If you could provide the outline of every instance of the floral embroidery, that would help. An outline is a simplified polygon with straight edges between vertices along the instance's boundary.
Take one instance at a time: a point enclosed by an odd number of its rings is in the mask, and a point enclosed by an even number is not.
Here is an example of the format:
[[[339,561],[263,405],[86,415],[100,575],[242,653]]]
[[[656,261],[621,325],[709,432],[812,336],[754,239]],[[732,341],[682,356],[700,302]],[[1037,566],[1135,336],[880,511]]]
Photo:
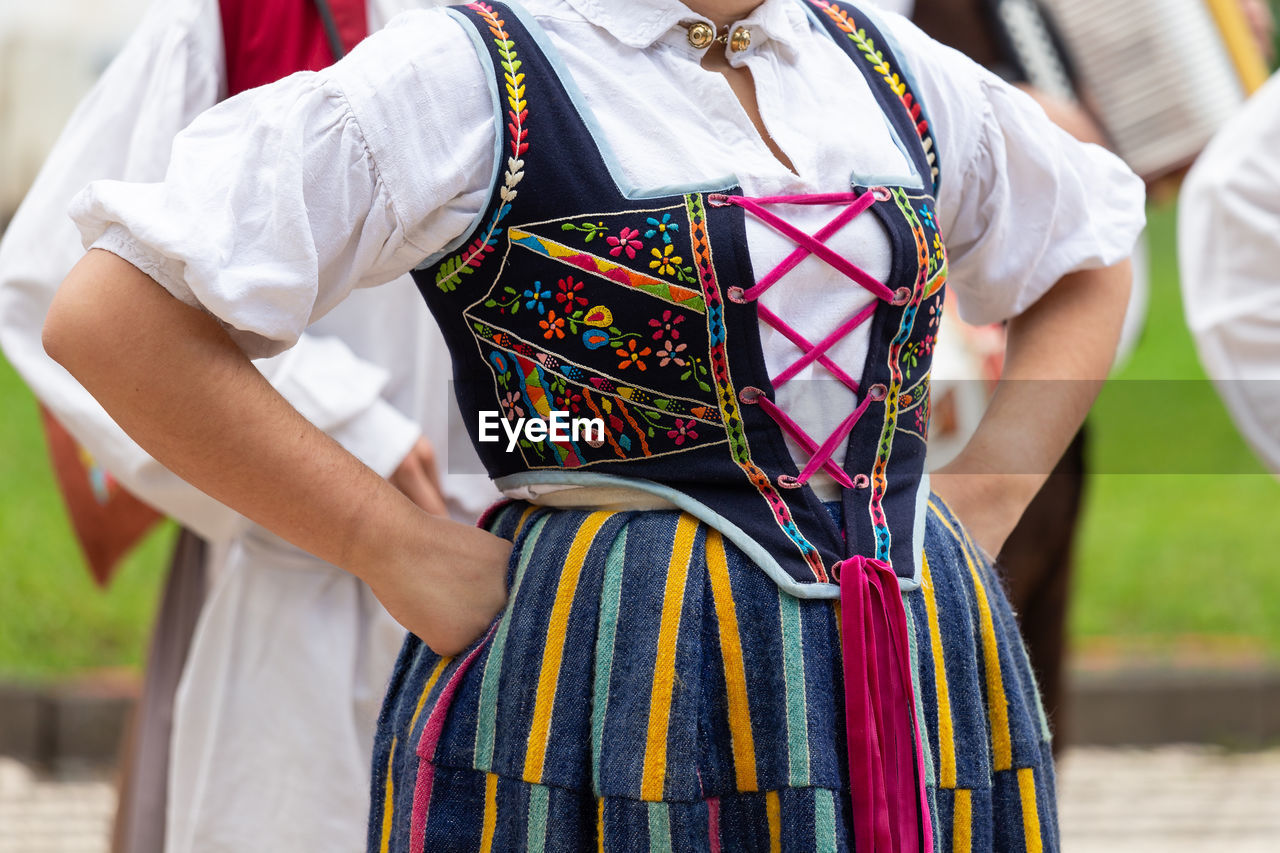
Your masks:
[[[599,235],[609,230],[602,222],[593,223],[589,222],[578,224],[565,222],[561,226],[561,231],[576,231],[585,233],[586,235],[584,242],[590,243]],[[609,242],[616,244],[615,238],[608,238]]]
[[[650,326],[656,329],[652,336],[655,341],[668,336],[672,339],[679,339],[679,330],[674,327],[685,321],[684,314],[673,316],[672,310],[664,310],[661,319],[650,319],[648,322]]]
[[[650,250],[655,259],[649,262],[649,267],[656,270],[660,275],[676,275],[678,267],[683,259],[679,256],[673,256],[673,246],[667,244],[661,251],[656,248]]]
[[[637,249],[643,245],[638,239],[639,231],[625,226],[617,237],[611,236],[606,238],[606,242],[615,247],[609,250],[609,254],[618,258],[624,251],[629,259],[635,259]]]
[[[566,389],[555,401],[557,409],[561,411],[570,411],[577,414],[580,410],[583,402],[581,394],[574,389]]]
[[[543,304],[543,300],[550,296],[550,290],[542,290],[542,285],[540,281],[535,281],[532,289],[526,289],[522,295],[527,299],[524,306],[528,309],[532,310],[536,308],[539,314],[544,314],[546,309]]]
[[[694,357],[686,363],[690,366],[679,378],[683,381],[688,381],[692,378],[703,392],[710,392],[712,389],[710,385],[706,383],[702,377],[709,375],[709,371],[701,357]]]
[[[583,313],[581,320],[585,325],[602,328],[612,326],[613,322],[613,316],[611,311],[606,307],[602,305],[597,305]]]
[[[619,369],[625,369],[634,363],[640,371],[647,370],[647,365],[640,359],[651,354],[652,350],[648,347],[637,351],[637,342],[633,339],[626,341],[626,346],[619,346],[615,351],[618,356],[622,357],[622,361],[618,364]]]
[[[512,391],[507,393],[506,397],[501,399],[501,405],[505,411],[505,415],[508,420],[514,421],[524,416],[524,409],[519,404],[522,398],[518,392]]]
[[[477,2],[468,5],[484,19],[494,39],[503,70],[507,102],[507,126],[510,155],[506,161],[502,184],[498,190],[501,203],[487,224],[485,232],[468,246],[465,251],[442,262],[436,273],[435,283],[444,293],[455,290],[463,275],[472,273],[495,248],[502,230],[498,225],[509,212],[518,193],[517,188],[524,176],[524,160],[520,158],[529,148],[527,120],[528,114],[524,80],[525,75],[519,71],[521,66],[514,43],[505,29],[505,23],[488,4]]]
[[[555,311],[551,310],[545,319],[539,321],[539,325],[544,331],[543,337],[550,340],[553,336],[558,339],[563,339],[565,335],[563,328],[565,324],[565,316],[557,317]]]
[[[671,213],[664,213],[661,220],[653,217],[646,218],[646,222],[652,227],[644,232],[644,236],[650,240],[660,234],[664,243],[669,246],[672,242],[671,232],[678,232],[679,228],[678,223],[671,222]]]
[[[568,312],[573,310],[575,306],[587,306],[588,298],[580,294],[584,286],[582,282],[576,281],[570,276],[558,281],[557,286],[560,292],[555,297],[557,302],[562,304]]]
[[[655,354],[661,359],[660,366],[665,368],[669,363],[673,363],[677,366],[682,367],[686,364],[685,358],[678,355],[687,349],[687,344],[683,343],[677,344],[672,340],[667,340]]]
[[[602,348],[610,343],[610,337],[608,333],[602,329],[592,328],[582,333],[582,338],[584,346],[589,350],[596,350]]]
[[[925,224],[936,231],[937,227],[930,205],[927,203],[921,206],[920,211],[921,216]]]
[[[675,428],[667,432],[668,437],[672,439],[677,446],[681,445],[687,440],[696,440],[698,435],[694,428],[696,422],[692,419],[685,421],[678,418],[675,421]]]

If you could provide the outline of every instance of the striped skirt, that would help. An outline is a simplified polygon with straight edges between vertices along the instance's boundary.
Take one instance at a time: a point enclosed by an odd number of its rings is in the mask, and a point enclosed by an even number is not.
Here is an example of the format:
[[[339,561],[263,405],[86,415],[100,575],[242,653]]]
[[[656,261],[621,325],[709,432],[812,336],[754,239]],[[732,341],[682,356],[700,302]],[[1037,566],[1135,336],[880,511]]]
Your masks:
[[[491,530],[515,541],[509,572],[509,605],[483,637],[457,657],[440,658],[410,635],[400,656],[382,715],[375,747],[369,850],[405,853],[452,851],[835,851],[852,849],[847,775],[837,603],[791,598],[718,533],[681,511],[583,512],[512,504],[495,517]],[[937,851],[1052,851],[1058,848],[1053,772],[1048,730],[1011,612],[997,579],[945,507],[934,501],[927,520],[924,587],[905,598]]]

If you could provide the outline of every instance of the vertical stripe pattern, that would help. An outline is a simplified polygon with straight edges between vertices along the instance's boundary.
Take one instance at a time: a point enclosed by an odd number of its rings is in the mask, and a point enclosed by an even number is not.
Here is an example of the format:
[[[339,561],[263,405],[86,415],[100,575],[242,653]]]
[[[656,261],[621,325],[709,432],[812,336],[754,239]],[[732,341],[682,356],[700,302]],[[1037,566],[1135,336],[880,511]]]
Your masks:
[[[688,571],[698,524],[692,516],[682,515],[677,525],[675,539],[667,572],[667,580],[657,644],[652,693],[649,709],[648,735],[646,743],[641,798],[650,801],[662,800],[667,764],[667,739],[675,678],[676,639],[679,631]]]
[[[1034,769],[1029,767],[1017,770],[1020,798],[1022,809],[1024,837],[1027,853],[1041,853],[1043,847],[1041,841],[1041,828],[1037,800],[1035,774]]]
[[[491,771],[497,718],[498,691],[507,639],[510,628],[509,620],[504,619],[499,622],[489,654],[486,659],[481,678],[481,691],[475,749],[475,765],[477,769]],[[519,558],[509,597],[513,601],[519,594],[521,584],[540,532],[546,521],[545,515],[537,521],[530,530],[528,540]],[[516,537],[521,534],[532,511],[532,507],[523,513],[517,526]]]
[[[595,849],[615,853],[661,850],[841,851],[852,844],[844,748],[837,609],[832,601],[789,598],[718,533],[677,510],[617,513],[515,508],[498,514],[493,532],[519,541],[512,555],[509,606],[484,638],[457,659],[439,659],[410,637],[401,659],[379,736],[370,835],[372,849],[404,853],[440,849],[507,850]],[[1013,619],[990,567],[963,539],[963,531],[940,503],[927,518],[924,587],[902,597],[909,613],[917,703],[930,746],[929,798],[934,803],[936,851],[1057,850],[1052,767],[1035,709],[1033,681],[1011,631]]]
[[[587,553],[596,535],[610,514],[606,512],[596,512],[587,518],[575,537],[562,573],[547,633],[524,769],[524,780],[530,782],[541,782],[543,768],[560,672],[560,667],[574,595]]]
[[[712,530],[707,537],[707,567],[719,629],[720,649],[724,670],[734,767],[739,791],[753,792],[758,790],[754,740],[751,724],[750,706],[741,641],[722,535]]]
[[[955,746],[944,650],[941,643],[931,643],[931,659],[936,695],[936,703],[938,751],[938,787],[954,790],[957,783]],[[931,637],[939,637],[941,633],[931,570],[927,556],[922,557],[922,595],[928,617],[928,630]]]
[[[975,563],[968,542],[964,541],[950,521],[943,517],[942,522],[959,542],[975,591],[975,597],[980,619],[980,631],[987,699],[987,706],[991,729],[991,746],[995,771],[1006,771],[1012,768],[1012,748],[1009,728],[1008,707],[1004,688],[999,649],[999,645],[987,589]]]
[[[965,789],[955,789],[954,814],[952,828],[952,853],[969,853],[972,849],[972,791]]]

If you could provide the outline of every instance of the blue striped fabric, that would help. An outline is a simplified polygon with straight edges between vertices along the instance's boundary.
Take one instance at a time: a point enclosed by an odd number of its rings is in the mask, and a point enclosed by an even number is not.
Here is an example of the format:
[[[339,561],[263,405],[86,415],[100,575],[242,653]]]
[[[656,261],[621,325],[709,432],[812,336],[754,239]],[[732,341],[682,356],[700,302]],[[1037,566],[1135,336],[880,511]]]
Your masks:
[[[409,636],[394,676],[376,739],[370,851],[584,850],[777,851],[848,850],[851,844],[836,603],[791,598],[712,529],[678,511],[591,513],[512,504],[496,516],[491,529],[516,543],[509,569],[510,602],[489,633],[466,653],[445,662]],[[924,588],[906,595],[938,850],[1054,851],[1058,846],[1049,734],[1010,610],[994,574],[943,505],[932,504],[926,528],[927,577]]]

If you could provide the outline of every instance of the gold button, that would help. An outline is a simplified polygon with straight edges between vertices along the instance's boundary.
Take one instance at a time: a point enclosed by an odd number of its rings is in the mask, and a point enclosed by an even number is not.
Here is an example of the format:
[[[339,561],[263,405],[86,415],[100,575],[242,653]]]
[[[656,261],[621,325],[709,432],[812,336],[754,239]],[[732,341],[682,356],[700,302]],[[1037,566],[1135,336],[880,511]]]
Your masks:
[[[730,47],[733,52],[740,52],[745,50],[750,46],[751,40],[751,31],[745,27],[739,27],[733,31],[730,40]]]
[[[696,49],[704,49],[711,45],[715,39],[715,31],[710,25],[704,22],[696,22],[688,27],[687,34],[687,39],[690,45]]]

